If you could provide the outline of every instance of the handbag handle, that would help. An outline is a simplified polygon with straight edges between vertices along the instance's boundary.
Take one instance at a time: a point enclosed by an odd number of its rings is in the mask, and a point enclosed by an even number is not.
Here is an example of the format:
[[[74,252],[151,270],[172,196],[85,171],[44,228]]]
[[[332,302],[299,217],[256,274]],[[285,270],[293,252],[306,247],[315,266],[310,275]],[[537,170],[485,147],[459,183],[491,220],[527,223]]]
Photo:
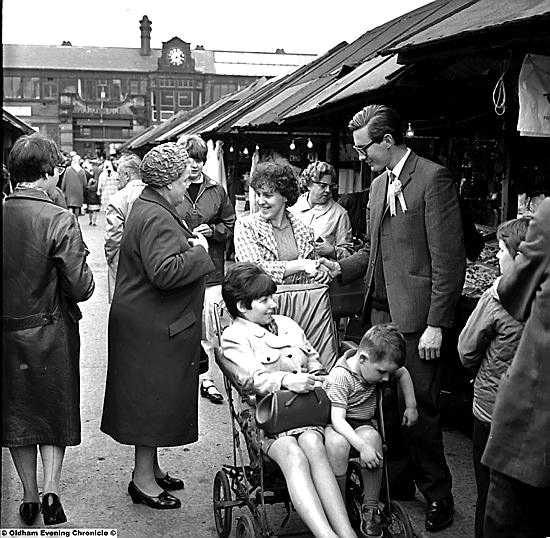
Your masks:
[[[301,393],[296,393],[286,402],[284,403],[285,407],[290,407],[296,399],[300,394]],[[322,403],[321,402],[319,396],[315,390],[315,389],[312,391],[314,394],[318,404]]]

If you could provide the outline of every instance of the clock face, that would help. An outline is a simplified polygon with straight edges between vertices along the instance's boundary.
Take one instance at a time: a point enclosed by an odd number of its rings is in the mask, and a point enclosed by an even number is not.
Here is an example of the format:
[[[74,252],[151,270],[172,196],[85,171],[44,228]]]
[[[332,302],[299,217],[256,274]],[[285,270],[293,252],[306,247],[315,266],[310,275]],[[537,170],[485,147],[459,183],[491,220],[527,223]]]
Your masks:
[[[168,56],[169,60],[172,65],[182,65],[184,62],[185,56],[183,51],[179,48],[173,48],[168,51]]]

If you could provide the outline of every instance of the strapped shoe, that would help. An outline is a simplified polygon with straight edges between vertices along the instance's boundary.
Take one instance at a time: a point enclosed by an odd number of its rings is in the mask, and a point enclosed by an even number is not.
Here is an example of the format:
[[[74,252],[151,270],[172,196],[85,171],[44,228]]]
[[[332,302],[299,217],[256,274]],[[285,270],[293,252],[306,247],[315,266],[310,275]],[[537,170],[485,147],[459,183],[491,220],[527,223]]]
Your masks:
[[[162,493],[155,497],[147,495],[138,488],[132,480],[128,486],[128,492],[134,504],[144,504],[149,507],[155,509],[177,509],[181,507],[181,501],[166,491],[163,491]]]
[[[205,398],[209,399],[212,403],[221,404],[224,399],[222,395],[218,390],[212,380],[206,380],[201,383],[200,388],[200,395]]]
[[[425,524],[426,530],[431,531],[437,531],[447,527],[452,524],[454,511],[454,500],[452,494],[448,494],[447,496],[431,503],[427,510]]]
[[[369,538],[381,538],[383,535],[381,525],[381,516],[379,508],[370,508],[362,507],[361,527],[361,531],[364,537]]]
[[[169,491],[178,490],[184,489],[184,484],[183,480],[170,476],[167,472],[164,477],[160,478],[155,478],[156,483],[162,488]]]

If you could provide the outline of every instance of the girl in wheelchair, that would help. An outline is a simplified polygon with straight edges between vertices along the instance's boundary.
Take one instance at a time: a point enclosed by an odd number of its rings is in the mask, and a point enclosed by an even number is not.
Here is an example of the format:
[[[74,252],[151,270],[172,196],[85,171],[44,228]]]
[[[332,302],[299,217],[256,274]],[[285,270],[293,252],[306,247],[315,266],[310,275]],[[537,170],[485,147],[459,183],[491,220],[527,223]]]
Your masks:
[[[376,429],[373,419],[376,408],[376,386],[393,376],[398,380],[404,399],[406,407],[403,418],[403,426],[413,426],[418,419],[414,389],[410,374],[404,367],[406,353],[405,340],[394,324],[380,324],[372,327],[365,333],[357,350],[348,350],[338,361],[325,380],[324,387],[331,402],[331,424],[326,429],[326,448],[331,465],[343,495],[346,483],[346,473],[351,448],[355,449],[361,461],[364,489],[361,522],[361,530],[364,536],[373,537],[381,537],[383,533],[378,503],[383,474],[383,450],[381,437]]]
[[[229,269],[222,287],[222,295],[227,309],[233,318],[233,323],[222,333],[223,366],[232,383],[242,395],[263,396],[274,390],[288,389],[298,393],[308,392],[323,382],[325,372],[316,351],[312,348],[303,331],[291,318],[275,314],[276,304],[272,298],[277,286],[264,270],[251,263],[238,263]],[[316,537],[346,538],[357,536],[351,526],[341,494],[324,446],[324,429],[320,427],[302,427],[270,437],[260,430],[258,441],[263,452],[280,467],[285,478],[290,498],[300,517]],[[254,421],[254,412],[249,403],[241,402],[240,416],[247,421]],[[257,429],[241,422],[243,432],[246,436]],[[248,435],[247,442],[249,449],[254,440]]]

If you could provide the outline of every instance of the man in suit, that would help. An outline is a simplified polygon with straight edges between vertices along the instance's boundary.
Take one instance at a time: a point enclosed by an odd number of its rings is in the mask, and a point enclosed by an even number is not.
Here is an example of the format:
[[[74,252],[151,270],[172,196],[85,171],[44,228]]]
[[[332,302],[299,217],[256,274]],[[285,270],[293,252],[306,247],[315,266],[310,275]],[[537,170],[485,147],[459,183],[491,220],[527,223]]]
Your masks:
[[[398,421],[396,386],[390,386],[385,395],[391,497],[406,499],[414,497],[416,485],[428,502],[425,525],[427,530],[434,531],[447,527],[453,522],[454,503],[452,493],[452,478],[445,459],[440,423],[439,398],[442,364],[441,349],[447,330],[451,325],[453,312],[460,297],[465,275],[465,256],[462,224],[456,187],[447,169],[417,155],[405,146],[400,118],[394,110],[384,105],[369,105],[355,115],[349,125],[359,155],[379,176],[372,181],[367,212],[367,241],[364,248],[355,254],[338,262],[323,261],[333,277],[340,276],[344,283],[365,275],[366,289],[363,317],[365,325],[393,321],[405,336],[407,347],[406,365],[413,379],[418,406],[419,420],[417,425],[403,432]]]

